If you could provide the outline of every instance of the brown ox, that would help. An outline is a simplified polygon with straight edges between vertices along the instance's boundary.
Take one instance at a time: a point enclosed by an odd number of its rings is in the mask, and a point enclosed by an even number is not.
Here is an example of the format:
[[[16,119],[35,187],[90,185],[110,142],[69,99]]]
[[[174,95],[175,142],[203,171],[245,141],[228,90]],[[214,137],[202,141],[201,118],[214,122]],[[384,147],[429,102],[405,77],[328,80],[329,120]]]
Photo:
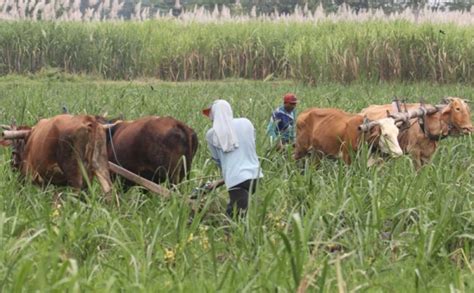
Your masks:
[[[84,175],[90,180],[97,176],[103,192],[107,193],[112,189],[108,168],[105,131],[103,126],[96,121],[95,117],[86,115],[59,115],[48,119],[42,119],[33,127],[22,127],[18,129],[29,130],[22,138],[10,141],[2,140],[1,145],[11,145],[13,149],[12,167],[18,169],[22,175],[31,179],[35,184],[45,185],[49,183],[57,185],[69,185],[75,188],[84,188]]]
[[[172,184],[176,184],[180,182],[190,170],[192,161],[197,149],[198,143],[197,136],[193,129],[181,122],[171,117],[161,117],[152,116],[148,117],[144,117],[134,121],[127,121],[119,122],[109,130],[107,135],[108,145],[108,156],[110,161],[132,172],[157,183],[161,183],[167,180]]]
[[[400,156],[402,153],[397,141],[398,129],[393,118],[387,118],[370,122],[367,133],[363,132],[364,118],[362,115],[349,114],[338,109],[328,109],[312,108],[303,112],[298,116],[296,125],[297,129],[296,145],[295,150],[295,160],[305,156],[311,149],[316,156],[323,154],[332,157],[341,157],[347,164],[351,163],[350,153],[357,150],[362,142],[368,143],[373,149],[377,149],[383,153],[389,154],[395,156]]]
[[[401,130],[398,138],[400,146],[405,153],[409,153],[414,160],[415,166],[418,169],[425,164],[429,162],[438,145],[440,139],[446,138],[449,135],[467,134],[473,131],[469,107],[462,99],[455,97],[451,97],[444,100],[449,103],[442,109],[436,113],[427,115],[418,119],[411,119],[408,128]],[[387,116],[387,111],[394,113],[396,111],[390,103],[386,105],[374,105],[362,110],[360,114],[365,115],[370,119],[377,119]],[[420,108],[420,103],[406,104],[407,110]],[[425,107],[432,107],[430,104]]]

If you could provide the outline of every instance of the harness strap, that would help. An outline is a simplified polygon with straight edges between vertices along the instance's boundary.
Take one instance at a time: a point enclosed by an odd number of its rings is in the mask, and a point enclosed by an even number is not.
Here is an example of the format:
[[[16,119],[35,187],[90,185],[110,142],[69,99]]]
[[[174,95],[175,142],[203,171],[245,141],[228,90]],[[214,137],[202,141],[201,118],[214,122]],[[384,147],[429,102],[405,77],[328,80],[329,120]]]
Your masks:
[[[430,133],[426,126],[426,123],[425,123],[427,112],[425,108],[419,108],[422,110],[423,114],[422,116],[418,117],[418,121],[421,130],[425,136],[426,137],[431,140],[436,140],[436,141],[444,139],[448,136],[447,135],[437,134],[439,135],[434,135]],[[448,123],[448,129],[451,129],[451,123]]]

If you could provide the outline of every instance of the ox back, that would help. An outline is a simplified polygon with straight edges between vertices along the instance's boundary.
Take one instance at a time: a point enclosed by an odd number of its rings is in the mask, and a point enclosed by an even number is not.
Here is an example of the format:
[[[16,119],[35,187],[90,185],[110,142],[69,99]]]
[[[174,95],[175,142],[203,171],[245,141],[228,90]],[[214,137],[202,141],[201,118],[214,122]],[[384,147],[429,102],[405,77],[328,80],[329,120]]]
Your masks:
[[[315,155],[324,155],[335,158],[341,157],[346,163],[351,164],[350,151],[356,151],[361,141],[362,133],[357,129],[363,122],[364,117],[360,115],[355,115],[344,112],[338,109],[329,109],[311,108],[301,113],[297,119],[297,134],[295,152],[295,160],[305,156],[310,150]],[[376,125],[364,139],[364,140],[375,146],[379,143],[377,140],[380,134],[380,128]]]
[[[93,116],[83,115],[59,115],[48,119],[42,119],[35,125],[24,139],[17,140],[12,143],[13,151],[13,166],[19,169],[21,174],[38,184],[43,185],[50,183],[57,185],[67,185],[77,188],[85,188],[84,175],[91,181],[95,175],[98,179],[103,191],[107,194],[112,188],[108,168],[105,133],[102,127]]]
[[[107,150],[110,161],[124,168],[149,180],[159,183],[167,181],[173,184],[181,182],[190,170],[193,158],[197,150],[198,144],[197,136],[193,129],[181,122],[171,117],[160,117],[152,116],[150,117],[144,117],[134,121],[127,121],[121,122],[114,126],[108,133],[109,138]],[[134,183],[126,181],[130,185]]]

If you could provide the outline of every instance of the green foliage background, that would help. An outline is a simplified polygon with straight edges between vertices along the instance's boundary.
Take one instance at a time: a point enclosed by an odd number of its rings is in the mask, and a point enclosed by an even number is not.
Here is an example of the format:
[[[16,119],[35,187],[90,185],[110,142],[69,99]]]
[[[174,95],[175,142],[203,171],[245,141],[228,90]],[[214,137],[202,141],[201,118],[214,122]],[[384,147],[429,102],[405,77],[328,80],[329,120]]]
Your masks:
[[[123,22],[115,23],[96,23],[0,22],[0,75],[18,73],[22,74],[35,73],[50,67],[66,73],[87,73],[110,79],[154,78],[173,81],[194,80],[211,80],[229,78],[262,79],[293,79],[315,84],[326,82],[350,83],[356,81],[424,81],[444,83],[461,82],[473,84],[474,78],[474,30],[472,26],[461,27],[447,24],[428,24],[418,25],[402,21],[392,22],[326,22],[314,24],[310,23],[282,22],[275,23],[254,21],[242,23],[185,23],[169,21],[149,21],[142,23]]]

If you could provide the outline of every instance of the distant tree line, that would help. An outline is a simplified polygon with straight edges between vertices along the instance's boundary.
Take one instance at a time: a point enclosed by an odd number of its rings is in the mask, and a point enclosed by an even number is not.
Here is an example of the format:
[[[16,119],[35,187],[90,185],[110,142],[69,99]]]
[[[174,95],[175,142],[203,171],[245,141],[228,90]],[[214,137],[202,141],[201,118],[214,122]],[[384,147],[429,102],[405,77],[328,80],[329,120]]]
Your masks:
[[[307,8],[310,12],[321,6],[326,13],[332,13],[337,11],[342,5],[346,5],[353,12],[364,11],[372,9],[382,10],[387,14],[404,11],[406,9],[410,9],[415,10],[425,8],[437,11],[470,11],[474,4],[474,0],[118,0],[123,2],[123,6],[118,14],[125,19],[129,19],[134,12],[137,4],[140,3],[142,8],[148,8],[150,13],[154,14],[159,11],[162,14],[168,14],[170,10],[174,16],[178,16],[184,11],[192,11],[196,6],[205,8],[211,11],[217,8],[221,10],[224,5],[225,7],[230,8],[232,15],[249,14],[254,8],[257,15],[274,13],[283,14],[293,14],[298,6],[301,9]],[[96,0],[81,0],[80,9],[82,13],[86,12],[89,7],[98,8],[101,2]]]
[[[171,9],[175,9],[177,13],[183,8],[187,10],[192,9],[197,5],[212,9],[217,5],[218,8],[223,5],[231,8],[234,13],[249,13],[253,7],[256,7],[257,13],[271,13],[277,11],[280,13],[293,13],[297,5],[301,8],[307,6],[309,10],[313,10],[321,5],[327,13],[336,11],[341,5],[346,4],[352,9],[356,11],[363,9],[382,9],[387,13],[400,12],[407,8],[416,9],[426,7],[436,10],[470,10],[474,4],[474,0],[141,0],[142,4],[154,8],[158,8],[162,11],[168,11]],[[129,1],[141,1],[139,0],[126,0]]]

